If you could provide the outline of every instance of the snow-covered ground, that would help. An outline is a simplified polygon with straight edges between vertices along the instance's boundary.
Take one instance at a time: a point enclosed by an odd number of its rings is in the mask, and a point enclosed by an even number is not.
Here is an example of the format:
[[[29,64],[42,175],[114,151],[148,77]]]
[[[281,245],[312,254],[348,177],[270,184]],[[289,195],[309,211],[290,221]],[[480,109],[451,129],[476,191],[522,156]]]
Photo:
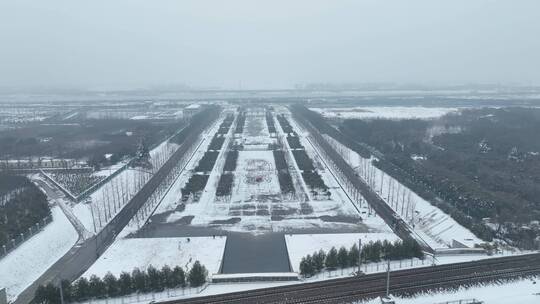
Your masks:
[[[342,246],[349,249],[356,243],[358,247],[359,240],[361,239],[363,245],[379,240],[382,241],[387,240],[393,242],[400,239],[392,233],[342,233],[336,234],[308,234],[286,235],[285,238],[292,268],[294,272],[299,272],[299,265],[302,257],[313,254],[321,249],[327,252],[334,246],[337,250]],[[423,260],[417,259],[408,259],[391,261],[390,266],[391,270],[409,269],[413,268],[426,267],[433,265],[438,265],[467,262],[516,255],[527,254],[532,252],[506,251],[492,255],[488,255],[484,253],[470,254],[463,254],[426,256]],[[343,269],[339,269],[328,271],[326,270],[312,277],[302,279],[305,281],[318,281],[343,277],[351,277],[357,271],[357,267],[351,267]],[[362,272],[369,274],[387,271],[387,261],[381,262],[363,263],[361,267]]]
[[[310,110],[317,112],[326,117],[331,118],[337,118],[350,119],[354,118],[363,119],[374,119],[378,118],[393,119],[410,119],[414,118],[421,119],[430,119],[439,117],[451,112],[455,112],[459,110],[458,108],[426,107],[420,107],[416,106],[412,107],[403,107],[397,106],[395,107],[354,107],[332,108],[310,108]]]
[[[532,279],[524,279],[508,283],[492,284],[485,284],[470,288],[461,288],[457,291],[435,292],[431,292],[411,298],[394,297],[397,304],[425,304],[444,303],[452,301],[458,301],[453,303],[460,303],[459,300],[475,299],[481,301],[486,304],[508,304],[512,303],[527,304],[535,304],[540,303],[540,283],[537,277]],[[381,303],[379,299],[374,299],[370,301],[358,302],[356,304],[377,304]]]
[[[123,160],[116,163],[116,164],[101,168],[101,169],[94,172],[93,173],[94,176],[108,176],[120,169],[124,166],[130,161],[128,160]]]
[[[294,271],[299,272],[299,265],[302,258],[309,254],[310,255],[322,249],[327,252],[333,247],[337,249],[343,246],[349,250],[356,243],[357,247],[360,239],[363,245],[370,243],[371,242],[387,240],[393,242],[400,239],[395,234],[389,233],[342,233],[340,234],[306,234],[286,235],[285,238],[291,264]]]
[[[359,174],[363,178],[368,182],[379,195],[384,200],[413,227],[415,232],[434,249],[452,247],[454,239],[462,244],[472,248],[474,245],[483,242],[471,232],[459,224],[448,215],[419,196],[415,193],[381,170],[372,165],[373,158],[369,159],[364,158],[355,152],[328,136],[324,136],[327,140]]]
[[[144,270],[151,265],[157,268],[167,265],[171,267],[179,266],[186,270],[190,269],[192,264],[197,260],[207,268],[210,275],[218,272],[219,270],[226,242],[226,237],[216,236],[215,238],[211,237],[197,237],[185,238],[126,238],[118,240],[82,275],[85,277],[89,277],[94,274],[102,278],[108,271],[117,276],[122,272],[131,272],[135,267]]]
[[[238,283],[211,283],[199,289],[174,289],[161,292],[126,296],[127,297],[110,298],[102,300],[93,300],[92,303],[97,304],[117,304],[140,303],[148,303],[152,301],[181,299],[205,296],[273,287],[298,284],[308,282],[352,276],[356,268],[347,268],[342,271],[340,269],[329,272],[324,272],[306,280],[282,282]],[[419,303],[432,304],[455,300],[475,298],[486,301],[485,303],[513,303],[515,302],[507,300],[514,298],[503,296],[505,301],[501,302],[497,302],[491,301],[492,297],[484,297],[484,293],[494,293],[496,287],[503,287],[501,291],[503,295],[507,294],[507,288],[520,289],[510,294],[520,301],[516,303],[528,303],[526,304],[538,303],[530,300],[538,299],[533,294],[540,292],[538,288],[539,284],[533,284],[531,280],[522,280],[514,283],[499,285],[490,285],[480,288],[476,287],[469,290],[463,289],[457,292],[430,293],[429,295],[423,295],[413,298],[402,299],[398,298],[398,304],[405,303]],[[391,269],[399,269],[425,267],[432,264],[432,260],[429,258],[423,261],[417,260],[392,261],[391,265]],[[370,263],[366,268],[364,264],[361,269],[366,273],[386,272],[387,262],[381,263]],[[377,304],[381,302],[375,300],[357,303],[368,304]],[[483,256],[471,256],[472,260],[477,259],[489,258],[484,254]],[[463,257],[458,257],[458,260],[454,261],[448,259],[445,263],[462,261]],[[443,264],[438,262],[435,264]]]
[[[153,167],[151,172],[144,169],[137,169],[129,168],[124,170],[114,177],[91,194],[88,201],[79,203],[72,206],[73,213],[85,227],[89,231],[97,233],[118,213],[152,176],[152,172],[156,172],[177,149],[179,145],[165,141],[150,151],[150,161]]]
[[[20,292],[21,292],[40,276],[69,250],[77,241],[78,237],[77,233],[59,206],[55,206],[51,209],[53,220],[41,232],[35,235],[5,257],[0,260],[0,288],[5,287],[7,291],[8,301],[14,300]]]
[[[242,202],[260,200],[260,196],[280,196],[280,189],[272,151],[240,151],[237,164],[237,168],[234,173],[235,182],[232,191],[232,195],[231,202]]]
[[[168,212],[165,221],[172,223],[192,217],[190,225],[204,227],[211,225],[231,231],[249,231],[254,232],[277,231],[289,231],[293,229],[361,229],[386,232],[391,231],[380,218],[368,215],[367,209],[359,212],[350,201],[328,169],[321,164],[321,174],[332,193],[331,199],[311,201],[292,200],[281,196],[272,152],[266,146],[259,143],[270,143],[276,140],[269,135],[263,115],[251,115],[248,110],[244,133],[235,139],[244,144],[244,150],[240,150],[231,198],[216,200],[215,193],[220,172],[213,171],[199,202],[186,203],[184,211],[175,211],[179,203],[182,188],[189,177],[189,171],[178,179],[155,212],[161,214]],[[209,142],[201,145],[188,168],[193,168],[206,149]],[[226,153],[222,153],[216,163],[215,169],[219,167]],[[361,215],[363,219],[362,224],[373,225],[368,228],[355,222],[359,220]],[[308,149],[312,149],[308,142],[303,139]],[[314,157],[316,153],[309,150],[310,155]],[[208,138],[212,137],[214,133],[209,133]],[[233,135],[229,133],[228,139]]]
[[[225,116],[222,115],[212,126],[203,132],[200,143],[196,151],[194,152],[192,157],[187,164],[184,170],[175,181],[157,208],[154,213],[159,214],[175,210],[180,203],[181,197],[182,197],[181,190],[185,185],[191,176],[200,159],[203,157],[208,148],[215,133],[218,131],[219,127]],[[176,216],[180,215],[172,212],[171,217],[171,221],[177,220]],[[191,204],[187,206],[197,205],[195,204]]]
[[[392,233],[392,231],[385,222],[372,211],[366,203],[358,202],[353,203],[350,197],[341,186],[337,179],[336,175],[322,157],[322,155],[315,146],[312,141],[308,140],[310,134],[298,124],[295,120],[290,117],[289,122],[300,138],[301,143],[305,148],[306,152],[314,162],[320,175],[332,194],[332,201],[339,205],[348,214],[359,214],[362,218],[362,222],[369,227],[371,232],[385,232]],[[318,201],[317,204],[321,203],[323,205],[329,201]],[[282,113],[288,113],[286,109],[281,109]]]

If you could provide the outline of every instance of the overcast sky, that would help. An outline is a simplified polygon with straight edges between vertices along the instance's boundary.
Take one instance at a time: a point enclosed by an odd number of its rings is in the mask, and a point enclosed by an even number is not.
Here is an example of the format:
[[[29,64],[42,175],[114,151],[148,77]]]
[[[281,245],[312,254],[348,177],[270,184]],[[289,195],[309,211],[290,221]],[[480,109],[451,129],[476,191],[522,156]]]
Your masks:
[[[182,83],[192,86],[214,86],[226,88],[288,88],[297,83],[324,82],[387,82],[437,84],[473,83],[507,83],[540,84],[540,0],[475,0],[317,1],[276,1],[224,1],[138,0],[46,1],[0,0],[0,86],[42,86],[96,88],[133,87]]]

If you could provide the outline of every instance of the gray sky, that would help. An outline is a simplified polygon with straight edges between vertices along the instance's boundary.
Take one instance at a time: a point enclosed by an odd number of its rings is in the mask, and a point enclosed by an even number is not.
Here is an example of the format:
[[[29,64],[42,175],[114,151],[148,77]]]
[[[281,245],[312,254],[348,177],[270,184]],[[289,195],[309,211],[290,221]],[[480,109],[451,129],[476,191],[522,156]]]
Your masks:
[[[315,1],[254,1],[106,0],[79,1],[69,0],[28,1],[24,0],[0,0],[0,86],[74,86],[88,88],[110,88],[182,83],[193,86],[218,86],[224,88],[238,88],[241,82],[243,88],[290,88],[296,83],[319,82],[387,82],[436,84],[475,83],[505,83],[540,84],[540,0],[475,0]]]

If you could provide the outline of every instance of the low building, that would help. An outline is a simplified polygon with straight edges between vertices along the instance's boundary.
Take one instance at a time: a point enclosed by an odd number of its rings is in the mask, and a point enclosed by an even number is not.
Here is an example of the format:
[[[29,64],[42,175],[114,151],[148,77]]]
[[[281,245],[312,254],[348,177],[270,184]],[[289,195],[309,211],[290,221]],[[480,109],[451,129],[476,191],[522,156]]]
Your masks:
[[[201,105],[199,104],[191,104],[183,109],[183,117],[184,119],[188,119],[190,118],[198,112],[199,112]]]

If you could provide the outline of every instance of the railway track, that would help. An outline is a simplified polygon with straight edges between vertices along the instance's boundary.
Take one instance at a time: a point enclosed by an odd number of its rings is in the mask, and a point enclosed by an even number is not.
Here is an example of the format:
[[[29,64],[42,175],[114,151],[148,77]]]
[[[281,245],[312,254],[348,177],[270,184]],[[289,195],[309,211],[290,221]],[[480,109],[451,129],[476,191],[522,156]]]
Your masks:
[[[322,304],[329,303],[348,303],[363,299],[374,298],[384,294],[386,289],[386,273],[381,273],[357,277],[331,280],[320,282],[293,285],[211,296],[180,300],[161,302],[166,304],[239,303],[318,303]],[[391,272],[390,287],[394,294],[412,293],[429,289],[469,284],[486,280],[500,279],[540,274],[540,253],[527,255],[490,259],[478,261],[434,266]]]

